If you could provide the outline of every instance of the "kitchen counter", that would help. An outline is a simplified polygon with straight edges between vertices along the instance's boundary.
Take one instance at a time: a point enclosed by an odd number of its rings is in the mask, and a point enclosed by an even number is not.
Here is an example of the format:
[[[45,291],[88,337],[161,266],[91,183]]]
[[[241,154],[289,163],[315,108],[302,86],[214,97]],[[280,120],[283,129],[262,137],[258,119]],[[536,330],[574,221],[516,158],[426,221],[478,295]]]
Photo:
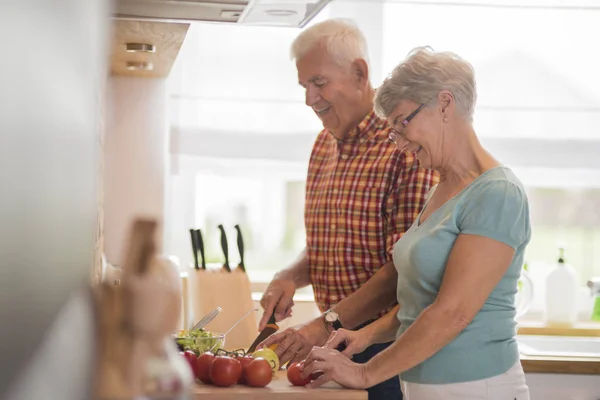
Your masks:
[[[545,373],[568,374],[595,374],[600,375],[600,357],[583,357],[564,355],[559,356],[541,355],[529,355],[521,354],[521,361],[523,368],[526,373]],[[543,322],[535,321],[520,321],[518,331],[518,335],[540,335],[550,337],[588,337],[593,338],[600,337],[600,323],[592,321],[584,322],[579,322],[573,326],[562,327],[560,326],[546,326]]]
[[[530,356],[520,355],[521,363],[525,373],[546,373],[569,374],[596,374],[600,375],[600,358],[582,357],[558,357],[536,356]]]
[[[334,383],[329,383],[318,389],[308,389],[304,387],[296,387],[291,385],[287,380],[286,371],[282,370],[277,372],[271,383],[265,388],[253,388],[242,385],[237,385],[227,388],[222,388],[211,385],[205,385],[199,382],[192,390],[191,400],[222,400],[240,398],[246,400],[256,400],[260,399],[271,400],[303,400],[307,399],[314,400],[367,400],[368,396],[366,390],[355,390],[345,389]]]
[[[540,321],[520,321],[518,324],[518,335],[540,335],[563,336],[575,336],[596,337],[600,337],[600,322],[591,321],[583,322],[578,322],[573,326],[569,326],[565,327],[561,326],[548,326]]]

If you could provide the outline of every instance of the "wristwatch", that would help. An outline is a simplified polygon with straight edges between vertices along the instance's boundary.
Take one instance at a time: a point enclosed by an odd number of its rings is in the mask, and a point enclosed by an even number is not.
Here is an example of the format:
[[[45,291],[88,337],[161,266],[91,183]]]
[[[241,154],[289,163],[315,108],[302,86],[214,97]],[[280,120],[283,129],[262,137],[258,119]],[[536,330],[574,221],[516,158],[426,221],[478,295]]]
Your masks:
[[[342,328],[342,325],[339,319],[339,314],[331,309],[328,309],[323,315],[324,321],[329,325],[335,330]]]

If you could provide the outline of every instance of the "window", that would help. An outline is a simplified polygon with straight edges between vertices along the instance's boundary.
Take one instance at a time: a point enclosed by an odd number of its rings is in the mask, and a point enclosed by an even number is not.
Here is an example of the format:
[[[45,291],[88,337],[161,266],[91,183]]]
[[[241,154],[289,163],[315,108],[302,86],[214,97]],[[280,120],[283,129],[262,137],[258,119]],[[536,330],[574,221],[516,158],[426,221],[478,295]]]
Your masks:
[[[338,16],[354,18],[366,35],[370,48],[371,75],[375,87],[412,48],[422,45],[455,52],[475,65],[479,97],[475,114],[475,127],[485,147],[516,172],[527,187],[531,203],[533,237],[526,255],[535,281],[538,306],[542,296],[545,275],[556,258],[559,242],[566,247],[566,257],[580,273],[583,300],[587,293],[582,285],[592,276],[600,276],[600,210],[600,81],[597,77],[598,56],[592,39],[600,37],[599,10],[586,1],[500,2],[482,0],[472,5],[447,2],[332,2],[321,17]],[[225,223],[230,231],[230,254],[235,254],[233,225],[238,222],[247,231],[248,265],[258,279],[269,279],[276,270],[288,264],[302,247],[304,237],[302,211],[304,198],[303,185],[310,148],[321,124],[304,104],[303,92],[297,84],[296,71],[288,56],[289,46],[299,29],[200,24],[191,28],[171,77],[172,147],[175,180],[184,180],[195,189],[178,189],[195,200],[174,212],[184,213],[207,230],[211,261],[220,262],[216,224]],[[181,223],[178,229],[185,233],[186,224]]]
[[[232,264],[237,263],[239,257],[235,240],[236,236],[235,225],[239,224],[244,238],[245,262],[250,277],[260,281],[269,281],[274,273],[291,262],[298,256],[305,246],[305,238],[303,214],[304,206],[304,164],[291,165],[286,163],[258,160],[242,160],[228,161],[226,167],[202,169],[196,176],[196,226],[202,229],[207,247],[207,262],[222,264],[224,257],[220,244],[220,233],[217,229],[218,224],[224,224],[229,244],[229,255]],[[205,160],[208,165],[223,164],[216,160]]]

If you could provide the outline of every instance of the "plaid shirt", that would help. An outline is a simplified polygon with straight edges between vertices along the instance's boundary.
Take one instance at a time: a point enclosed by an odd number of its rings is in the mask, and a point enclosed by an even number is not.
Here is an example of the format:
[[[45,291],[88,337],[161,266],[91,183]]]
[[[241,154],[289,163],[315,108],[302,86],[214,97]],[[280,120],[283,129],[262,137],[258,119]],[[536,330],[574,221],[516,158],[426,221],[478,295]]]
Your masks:
[[[391,259],[393,245],[411,225],[423,206],[430,187],[437,183],[438,177],[434,171],[421,168],[413,153],[397,151],[396,145],[388,140],[390,129],[388,123],[371,112],[343,141],[339,141],[326,130],[320,132],[314,145],[309,164],[306,191],[305,214],[305,224],[307,236],[307,253],[311,280],[317,305],[323,312],[354,292]]]

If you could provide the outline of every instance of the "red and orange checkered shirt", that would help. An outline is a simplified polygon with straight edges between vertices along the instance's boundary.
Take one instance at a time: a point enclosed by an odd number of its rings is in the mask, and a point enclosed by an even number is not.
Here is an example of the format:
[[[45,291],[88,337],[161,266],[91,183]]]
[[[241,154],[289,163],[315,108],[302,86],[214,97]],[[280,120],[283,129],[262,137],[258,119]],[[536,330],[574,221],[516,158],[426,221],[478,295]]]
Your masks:
[[[311,280],[317,304],[323,312],[354,292],[391,259],[393,245],[411,225],[424,204],[429,190],[438,180],[438,175],[433,171],[420,167],[413,153],[398,151],[396,147],[388,138],[390,130],[388,123],[371,112],[343,141],[339,141],[327,130],[321,131],[314,145],[309,164],[306,190],[305,223],[307,238],[307,253]]]

